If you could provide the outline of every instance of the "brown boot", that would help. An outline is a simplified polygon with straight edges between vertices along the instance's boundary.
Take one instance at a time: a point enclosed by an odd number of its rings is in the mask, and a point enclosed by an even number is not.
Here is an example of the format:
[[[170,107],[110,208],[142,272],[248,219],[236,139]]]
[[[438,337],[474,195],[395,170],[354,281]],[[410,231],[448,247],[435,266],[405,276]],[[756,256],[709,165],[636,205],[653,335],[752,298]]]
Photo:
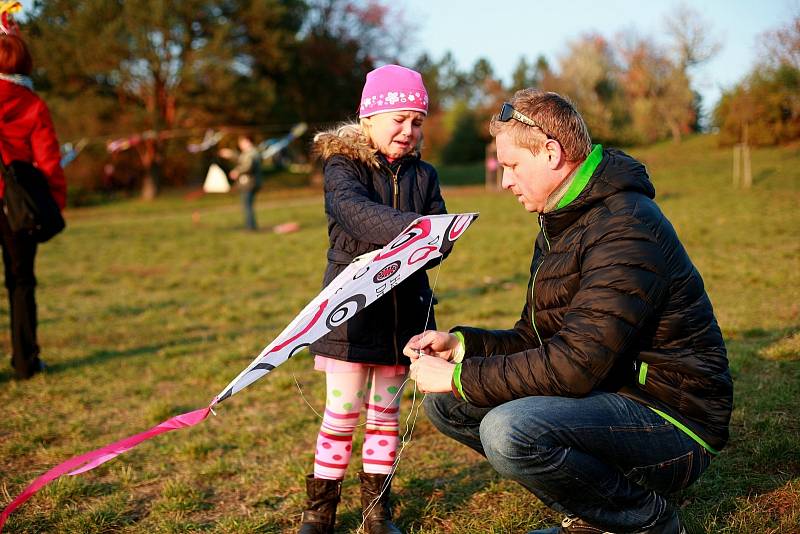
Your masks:
[[[359,477],[361,484],[361,498],[364,522],[364,534],[403,534],[392,522],[392,513],[390,505],[390,482],[389,475],[360,472]]]
[[[342,480],[315,479],[312,473],[306,477],[307,499],[307,508],[303,513],[299,534],[333,534],[337,506],[340,500],[342,484]]]

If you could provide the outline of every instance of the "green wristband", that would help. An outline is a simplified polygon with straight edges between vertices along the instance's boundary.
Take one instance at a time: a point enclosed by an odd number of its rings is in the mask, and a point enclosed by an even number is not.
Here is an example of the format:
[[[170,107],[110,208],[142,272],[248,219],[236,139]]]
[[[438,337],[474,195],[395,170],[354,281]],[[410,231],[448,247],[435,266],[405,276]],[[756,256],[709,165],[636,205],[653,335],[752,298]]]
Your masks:
[[[465,347],[465,341],[463,333],[459,331],[457,331],[452,334],[457,337],[459,341],[459,344],[454,351],[452,360],[451,361],[455,363],[459,363],[462,362],[466,352]]]
[[[469,402],[465,394],[461,383],[461,379],[462,363],[457,363],[454,368],[452,380],[458,392],[461,396],[463,400]]]

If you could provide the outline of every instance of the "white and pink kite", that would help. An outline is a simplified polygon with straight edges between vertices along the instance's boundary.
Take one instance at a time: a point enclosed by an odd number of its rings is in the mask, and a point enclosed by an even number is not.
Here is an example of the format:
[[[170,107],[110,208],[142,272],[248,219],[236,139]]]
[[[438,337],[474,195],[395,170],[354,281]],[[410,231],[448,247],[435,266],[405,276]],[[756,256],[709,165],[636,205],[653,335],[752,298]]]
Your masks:
[[[0,531],[11,513],[45,485],[65,474],[76,475],[90,470],[129,450],[144,441],[162,433],[196,425],[208,417],[214,406],[242,390],[330,331],[342,324],[425,265],[449,252],[455,242],[479,215],[475,213],[424,216],[417,219],[385,247],[357,258],[315,297],[277,337],[233,380],[212,400],[208,407],[175,416],[141,433],[72,458],[58,465],[36,479],[0,513]]]

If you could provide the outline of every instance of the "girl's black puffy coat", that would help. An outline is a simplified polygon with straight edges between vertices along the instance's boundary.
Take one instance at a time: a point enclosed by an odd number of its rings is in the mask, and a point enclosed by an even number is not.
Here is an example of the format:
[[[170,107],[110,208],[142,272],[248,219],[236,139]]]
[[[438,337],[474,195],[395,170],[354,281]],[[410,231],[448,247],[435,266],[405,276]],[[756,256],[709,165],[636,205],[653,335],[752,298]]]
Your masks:
[[[467,352],[460,378],[464,394],[471,403],[481,406],[494,406],[513,399],[532,395],[583,396],[595,390],[619,392],[667,414],[718,450],[726,444],[732,404],[732,386],[725,346],[702,280],[674,230],[653,199],[656,194],[643,165],[618,150],[607,150],[583,191],[569,205],[540,217],[541,230],[536,240],[526,301],[521,318],[512,330],[496,332],[457,326],[464,334]]]
[[[447,213],[435,169],[416,154],[407,156],[389,165],[385,158],[375,153],[360,135],[352,135],[358,128],[318,135],[315,148],[323,157],[325,200],[329,239],[328,262],[322,285],[327,285],[357,256],[382,248],[419,216]],[[411,363],[401,352],[410,337],[426,329],[436,327],[431,304],[432,295],[426,271],[420,270],[342,325],[311,345],[312,353],[347,361],[390,365]]]

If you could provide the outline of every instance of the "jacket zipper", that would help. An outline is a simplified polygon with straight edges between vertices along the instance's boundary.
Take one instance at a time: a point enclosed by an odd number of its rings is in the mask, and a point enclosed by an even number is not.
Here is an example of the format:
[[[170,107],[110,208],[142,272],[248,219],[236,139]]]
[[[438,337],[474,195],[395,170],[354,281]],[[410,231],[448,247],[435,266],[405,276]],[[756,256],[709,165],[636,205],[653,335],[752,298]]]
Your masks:
[[[399,365],[399,346],[397,336],[397,332],[399,324],[397,296],[396,291],[392,291],[394,314],[394,319],[393,340],[395,351],[395,365]],[[393,192],[392,204],[395,209],[399,209],[399,199],[398,201],[399,193],[399,173],[402,167],[402,163],[400,163],[396,172],[392,174]]]
[[[546,255],[550,250],[550,243],[546,231],[544,223],[544,218],[543,214],[539,214],[539,224],[547,247],[547,251],[542,250],[542,258],[534,273],[531,288],[531,318],[532,326],[541,347],[543,344],[535,322],[535,314],[536,310],[535,301],[535,288],[536,278],[540,269],[543,264]]]

